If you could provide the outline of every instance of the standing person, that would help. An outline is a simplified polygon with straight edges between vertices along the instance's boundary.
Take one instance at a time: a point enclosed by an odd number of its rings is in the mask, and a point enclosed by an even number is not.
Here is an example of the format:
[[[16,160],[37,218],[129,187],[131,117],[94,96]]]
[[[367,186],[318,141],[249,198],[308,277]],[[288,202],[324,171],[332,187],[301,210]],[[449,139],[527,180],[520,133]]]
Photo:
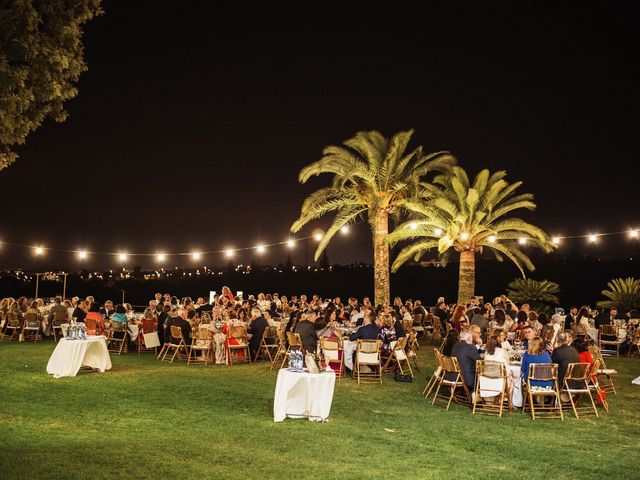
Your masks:
[[[252,335],[249,344],[250,353],[252,359],[255,359],[257,351],[259,350],[260,344],[265,330],[269,327],[268,322],[262,315],[260,308],[253,308],[251,311],[251,317],[247,333]]]
[[[307,311],[302,320],[296,326],[295,332],[299,334],[301,339],[304,350],[309,353],[315,353],[317,349],[317,342],[316,327],[315,323],[317,318],[316,313],[312,310],[307,310]]]

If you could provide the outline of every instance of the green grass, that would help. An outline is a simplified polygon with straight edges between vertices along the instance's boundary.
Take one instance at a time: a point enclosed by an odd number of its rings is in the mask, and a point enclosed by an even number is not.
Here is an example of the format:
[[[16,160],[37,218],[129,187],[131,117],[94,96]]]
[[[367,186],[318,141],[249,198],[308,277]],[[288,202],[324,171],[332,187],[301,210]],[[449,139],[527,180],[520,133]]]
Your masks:
[[[160,364],[150,354],[113,356],[113,369],[106,373],[81,373],[75,378],[54,379],[44,371],[54,344],[47,342],[39,344],[0,344],[0,478],[94,479],[129,478],[261,478],[344,478],[509,479],[526,476],[527,480],[575,478],[638,478],[637,454],[640,443],[639,387],[629,382],[640,373],[639,358],[609,359],[609,366],[621,371],[615,381],[620,393],[610,396],[610,412],[597,419],[576,420],[568,414],[565,421],[534,421],[526,414],[515,413],[502,418],[472,416],[468,409],[455,405],[448,412],[423,400],[420,394],[432,365],[427,344],[419,352],[426,367],[413,384],[397,383],[386,375],[383,386],[358,385],[350,378],[337,383],[329,422],[322,424],[299,419],[273,424],[272,407],[276,375],[264,364],[207,367]]]

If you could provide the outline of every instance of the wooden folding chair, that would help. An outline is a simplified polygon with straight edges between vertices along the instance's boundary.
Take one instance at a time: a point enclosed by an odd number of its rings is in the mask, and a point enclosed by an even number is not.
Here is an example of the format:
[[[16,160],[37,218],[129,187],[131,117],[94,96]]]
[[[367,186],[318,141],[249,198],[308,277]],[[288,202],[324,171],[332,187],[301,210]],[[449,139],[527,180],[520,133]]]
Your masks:
[[[570,363],[567,368],[563,382],[563,388],[560,392],[566,394],[570,401],[570,406],[574,413],[576,419],[579,419],[579,413],[584,416],[593,414],[598,418],[598,412],[589,387],[589,378],[591,371],[591,363]],[[584,406],[580,406],[580,402],[584,397],[588,397],[591,405]],[[565,401],[565,407],[568,408]]]
[[[107,330],[106,340],[108,349],[108,351],[120,354],[128,352],[128,345],[129,333],[126,325],[124,324],[117,326],[112,322]],[[93,327],[97,329],[97,326]]]
[[[157,320],[153,319],[143,319],[140,325],[137,340],[137,350],[139,355],[144,351],[152,351],[157,352],[157,347],[147,347],[145,343],[144,336],[145,334],[149,334],[157,331]]]
[[[170,359],[171,365],[177,355],[181,360],[183,352],[188,359],[189,353],[189,345],[186,344],[181,328],[175,325],[171,325],[170,329],[171,335],[163,356],[161,360],[164,362],[168,355],[170,351],[173,351],[173,354]]]
[[[433,326],[432,336],[431,340],[433,345],[435,345],[437,339],[442,339],[445,337],[444,333],[444,329],[440,318],[432,314]]]
[[[438,349],[433,349],[434,354],[436,367],[433,373],[423,391],[423,396],[426,400],[431,393],[434,387],[440,383],[443,377],[442,356]]]
[[[286,338],[283,330],[276,329],[278,341],[278,348],[272,360],[270,370],[272,370],[282,359],[283,364],[287,357],[288,350],[287,345]]]
[[[22,331],[24,335],[25,341],[31,338],[36,342],[43,339],[40,334],[41,330],[42,316],[37,313],[26,313],[24,317],[24,323]]]
[[[396,367],[400,370],[400,374],[405,375],[405,370],[403,365],[406,365],[409,374],[412,378],[414,377],[408,357],[405,351],[408,338],[406,337],[400,337],[393,345],[392,350],[383,367],[383,371],[386,372],[390,371]]]
[[[68,316],[67,312],[56,312],[53,317],[52,322],[51,328],[55,343],[62,337],[62,324],[67,322],[67,318]]]
[[[523,411],[529,409],[534,420],[540,418],[559,418],[563,420],[562,404],[558,384],[558,365],[551,363],[530,364],[524,399]],[[552,386],[549,389],[532,386],[531,381],[537,381],[552,382]],[[538,398],[542,399],[539,404],[534,400]]]
[[[268,326],[264,331],[260,343],[259,347],[254,358],[256,362],[261,355],[263,360],[268,360],[271,364],[273,361],[273,356],[279,348],[278,339],[278,331],[276,326]]]
[[[601,369],[602,365],[602,361],[596,358],[591,366],[590,374],[588,378],[588,387],[595,392],[596,398],[602,405],[606,412],[610,411],[609,410],[609,406],[606,397],[607,392],[603,390],[600,386],[598,379],[597,372]]]
[[[354,368],[353,372],[357,380],[358,384],[363,383],[378,383],[382,384],[382,367],[380,349],[382,342],[381,340],[364,340],[358,339],[356,347],[356,355]],[[366,371],[363,367],[367,369]]]
[[[601,389],[608,393],[616,393],[615,386],[611,377],[618,374],[617,370],[608,368],[598,346],[589,346],[588,349],[594,360],[599,360],[598,364],[598,368],[593,370],[592,373],[595,373],[598,382]]]
[[[446,401],[446,411],[450,408],[452,401],[456,400],[456,402],[467,406],[471,405],[471,396],[462,374],[459,363],[455,357],[440,356],[442,368],[441,379],[438,384],[432,403],[433,406],[437,400],[441,399]],[[449,389],[448,395],[440,392],[443,386]],[[458,392],[462,389],[462,393]]]
[[[620,347],[625,340],[618,338],[619,331],[619,327],[615,325],[600,325],[598,335],[598,344],[602,356],[609,355],[619,357]]]
[[[226,343],[227,359],[229,364],[232,365],[234,358],[234,352],[236,352],[236,361],[242,361],[251,363],[251,358],[247,333],[247,327],[243,325],[237,325],[230,327]],[[231,343],[233,339],[236,343]],[[242,353],[242,357],[240,357],[239,353]]]
[[[188,354],[187,365],[194,363],[202,363],[206,366],[211,358],[213,350],[213,335],[211,331],[205,328],[200,329],[196,329],[192,335],[192,339]],[[201,355],[197,355],[198,351]]]
[[[511,402],[511,398],[506,368],[504,364],[500,362],[488,361],[481,360],[476,362],[476,378],[474,388],[474,395],[472,396],[473,406],[472,414],[479,413],[490,415],[502,416],[505,405],[510,412],[512,409]]]
[[[6,324],[1,336],[0,341],[2,341],[5,337],[9,337],[9,341],[13,341],[15,338],[19,338],[20,333],[22,329],[22,324],[21,326],[20,320],[16,312],[8,312],[6,318]],[[11,332],[10,337],[7,333]]]
[[[286,362],[290,355],[291,349],[294,348],[299,349],[305,356],[305,351],[299,334],[292,332],[287,332],[286,337],[287,335],[287,347],[281,363],[280,368],[283,368]]]
[[[405,350],[407,355],[409,359],[413,361],[416,371],[421,372],[421,365],[418,359],[417,350],[418,343],[417,340],[417,332],[411,331],[408,336],[407,343]]]
[[[633,354],[633,350],[635,347],[636,351],[636,352],[640,354],[640,327],[636,327],[636,328],[631,337],[629,343],[629,348],[626,355],[630,356]]]
[[[337,339],[322,337],[320,339],[320,348],[326,362],[332,369],[339,380],[344,377],[344,354],[341,341]]]
[[[410,331],[414,331],[422,336],[426,336],[426,330],[424,324],[424,314],[417,314],[413,316],[413,321],[407,321],[409,328],[405,327],[405,332],[409,333]],[[404,327],[404,322],[403,325]]]

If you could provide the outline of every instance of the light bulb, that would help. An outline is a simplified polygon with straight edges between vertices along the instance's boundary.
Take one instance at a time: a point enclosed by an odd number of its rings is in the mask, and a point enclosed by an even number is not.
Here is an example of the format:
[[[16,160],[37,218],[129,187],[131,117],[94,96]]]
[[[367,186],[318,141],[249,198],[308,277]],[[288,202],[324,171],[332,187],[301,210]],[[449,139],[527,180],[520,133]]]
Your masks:
[[[159,253],[155,255],[158,262],[164,262],[166,258],[166,255],[163,253]]]
[[[629,236],[632,238],[638,238],[639,234],[638,229],[631,229],[629,232]]]
[[[519,244],[522,245],[526,245],[527,241],[527,239],[525,238],[519,238],[518,241]]]
[[[122,262],[126,261],[127,259],[127,254],[123,252],[122,252],[118,254],[118,259]]]
[[[313,238],[314,238],[315,241],[320,242],[322,239],[323,235],[320,233],[316,233]]]
[[[256,248],[257,252],[261,254],[265,252],[266,250],[266,246],[262,245],[258,245]]]
[[[234,251],[231,249],[227,249],[225,252],[225,256],[228,258],[232,258],[234,254]]]
[[[495,243],[496,241],[496,236],[494,235],[490,235],[488,238],[489,243]]]
[[[191,256],[192,260],[197,261],[201,259],[201,253],[196,251],[195,251],[191,253]]]
[[[340,232],[345,235],[349,233],[349,230],[350,232],[349,226],[344,225],[346,226],[341,227]]]
[[[559,245],[561,240],[559,236],[558,238],[557,236],[552,238],[552,243],[555,245]]]
[[[460,235],[461,240],[465,241],[469,239],[469,233],[467,232],[462,232]]]
[[[589,242],[592,243],[596,243],[598,239],[597,236],[597,234],[590,234],[588,237]]]
[[[437,228],[434,230],[434,234],[437,236],[441,236],[443,234],[443,230],[441,228]]]
[[[416,223],[412,223],[408,226],[413,230],[416,230],[418,228],[418,224]]]
[[[286,244],[288,248],[292,248],[296,245],[295,244],[294,240],[291,240],[291,239],[287,241]]]
[[[44,251],[44,248],[40,246],[34,248],[36,249],[34,250],[36,255],[43,255]]]
[[[84,250],[80,250],[78,253],[79,260],[80,259],[86,259],[88,255],[88,253]]]

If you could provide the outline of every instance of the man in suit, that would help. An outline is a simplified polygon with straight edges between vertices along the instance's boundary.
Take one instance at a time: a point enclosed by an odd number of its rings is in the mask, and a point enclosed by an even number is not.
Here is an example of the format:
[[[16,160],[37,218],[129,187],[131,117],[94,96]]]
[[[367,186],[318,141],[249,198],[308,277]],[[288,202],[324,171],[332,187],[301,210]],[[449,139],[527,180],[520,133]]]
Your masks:
[[[564,330],[566,331],[558,333],[556,340],[556,345],[551,356],[552,358],[552,362],[558,364],[558,386],[561,390],[564,385],[564,379],[569,363],[579,363],[579,357],[575,348],[570,345],[573,340],[573,332],[569,330]]]
[[[449,321],[450,317],[450,315],[447,308],[447,306],[443,301],[438,303],[434,311],[434,316],[438,317],[441,321],[443,328],[445,325],[445,323]]]
[[[367,340],[373,340],[377,339],[379,330],[373,321],[373,314],[369,311],[364,313],[363,320],[363,325],[350,335],[349,338],[350,341],[357,341],[358,339]]]
[[[252,336],[249,342],[249,346],[251,358],[254,359],[259,348],[264,331],[269,327],[268,321],[262,316],[260,309],[254,307],[251,311],[251,317],[247,333],[252,335]]]
[[[484,307],[480,307],[482,308],[476,310],[477,313],[473,316],[470,322],[470,325],[476,325],[480,327],[481,333],[481,337],[484,344],[487,340],[487,330],[489,326],[489,311]]]
[[[317,349],[317,343],[316,326],[315,324],[317,317],[316,313],[309,308],[303,316],[301,320],[297,325],[295,329],[295,333],[298,333],[301,339],[304,350],[310,353],[315,353]]]
[[[100,308],[100,314],[106,319],[110,318],[113,313],[115,312],[114,308],[113,303],[111,300],[107,300],[104,305],[104,307]]]
[[[468,331],[462,331],[460,334],[460,341],[455,344],[452,350],[451,357],[455,357],[458,361],[464,381],[468,388],[472,391],[475,384],[475,379],[476,361],[481,359],[479,352],[472,344],[472,334]],[[452,381],[454,379],[454,375],[449,374]]]
[[[566,315],[565,320],[565,326],[568,328],[576,321],[578,312],[578,308],[576,306],[572,306],[569,311],[568,315]]]

